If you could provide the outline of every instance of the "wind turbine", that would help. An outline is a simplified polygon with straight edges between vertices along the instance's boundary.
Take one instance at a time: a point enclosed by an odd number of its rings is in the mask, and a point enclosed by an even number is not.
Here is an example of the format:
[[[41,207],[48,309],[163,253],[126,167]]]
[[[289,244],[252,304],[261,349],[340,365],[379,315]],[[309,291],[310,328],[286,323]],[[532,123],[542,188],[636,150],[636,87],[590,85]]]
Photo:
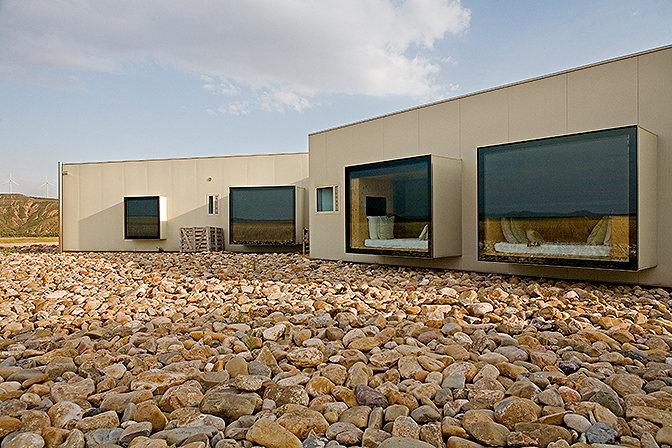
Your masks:
[[[54,184],[48,181],[48,176],[45,176],[45,181],[46,182],[39,186],[42,187],[46,187],[46,195],[45,197],[49,198],[48,189],[48,188],[51,184],[51,186],[55,186]]]
[[[12,184],[19,186],[19,184],[12,180],[12,177],[10,172],[9,178],[10,179],[6,181],[1,185],[8,184],[9,184],[9,194],[12,194]]]

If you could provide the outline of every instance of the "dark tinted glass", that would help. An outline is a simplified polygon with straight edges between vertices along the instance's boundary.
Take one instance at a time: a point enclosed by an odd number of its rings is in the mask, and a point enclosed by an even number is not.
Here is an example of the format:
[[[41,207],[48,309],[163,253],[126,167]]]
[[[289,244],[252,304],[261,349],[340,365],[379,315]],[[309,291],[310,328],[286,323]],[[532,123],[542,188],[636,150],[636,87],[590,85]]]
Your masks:
[[[350,252],[422,256],[430,256],[431,200],[431,155],[346,167],[347,194],[346,199],[346,250]]]
[[[334,211],[334,187],[321,187],[316,189],[317,197],[317,212],[323,212]]]
[[[128,197],[124,198],[124,203],[125,223],[124,230],[126,239],[160,239],[160,233],[159,196],[149,196],[147,197]]]
[[[479,259],[484,260],[599,267],[628,267],[636,253],[636,207],[637,201],[636,126],[539,140],[478,148]]]
[[[280,186],[278,187],[231,187],[229,196],[230,214],[230,236],[231,244],[269,245],[296,244],[295,237],[295,186]]]

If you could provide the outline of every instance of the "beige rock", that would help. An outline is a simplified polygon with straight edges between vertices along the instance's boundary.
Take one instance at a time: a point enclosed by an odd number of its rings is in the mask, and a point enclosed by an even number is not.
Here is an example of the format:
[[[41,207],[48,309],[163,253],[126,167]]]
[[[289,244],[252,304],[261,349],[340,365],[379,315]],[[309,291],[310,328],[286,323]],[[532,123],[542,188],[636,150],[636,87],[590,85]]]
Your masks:
[[[86,448],[86,443],[85,436],[83,432],[77,429],[73,429],[75,430],[70,431],[65,440],[58,448]]]
[[[498,403],[494,410],[496,421],[504,425],[511,430],[515,429],[516,424],[535,421],[538,417],[537,412],[531,401],[516,397],[512,397]]]
[[[27,410],[22,412],[21,417],[21,429],[25,431],[28,430],[40,430],[47,427],[51,427],[51,420],[49,416],[46,412],[42,411],[34,410]]]
[[[481,444],[464,438],[455,436],[448,437],[448,440],[446,446],[448,448],[485,448]]]
[[[154,394],[161,394],[173,386],[179,385],[188,380],[188,376],[184,373],[159,370],[150,370],[141,373],[134,378],[131,383],[131,389],[135,391],[142,390],[147,390]]]
[[[276,422],[266,419],[260,419],[254,423],[247,433],[246,438],[252,442],[270,448],[302,448],[302,444],[298,437],[288,430]]]
[[[382,341],[376,337],[363,337],[358,339],[353,340],[348,346],[348,348],[367,352],[373,349],[382,345]]]
[[[262,377],[251,375],[241,375],[243,374],[235,376],[234,380],[234,384],[236,388],[243,391],[252,392],[256,391],[262,388],[263,382],[266,380]]]
[[[117,413],[114,411],[108,411],[89,417],[84,417],[75,424],[76,428],[84,433],[98,429],[107,428],[114,428],[119,427],[119,419]]]
[[[20,430],[22,425],[22,421],[16,418],[5,416],[0,417],[0,438],[4,437],[8,434]]]
[[[672,445],[672,427],[668,426],[664,426],[656,433],[655,438],[656,442],[660,444]]]
[[[351,423],[357,427],[361,428],[365,428],[367,426],[371,409],[369,406],[354,406],[342,412],[339,417],[339,421],[342,422]]]
[[[69,434],[80,431],[76,430],[69,430],[58,428],[51,427],[47,427],[42,429],[41,434],[47,448],[55,448],[59,446],[64,443]]]
[[[335,385],[332,381],[327,378],[323,376],[314,376],[306,383],[305,387],[306,391],[310,396],[315,397],[323,395],[330,394],[331,390]]]
[[[167,448],[168,446],[166,440],[160,439],[151,439],[147,437],[142,436],[134,439],[129,444],[128,448]]]
[[[668,411],[650,407],[638,406],[632,406],[627,408],[626,413],[627,418],[642,418],[661,425],[668,426],[672,426],[672,411]]]
[[[135,412],[133,415],[133,419],[138,422],[150,422],[152,425],[152,431],[155,432],[163,430],[168,421],[166,417],[153,400],[138,404]]]
[[[198,406],[203,398],[202,387],[198,381],[194,380],[190,380],[180,385],[174,386],[170,388],[164,393],[159,402],[159,407],[166,412],[171,412],[177,409],[185,407],[191,407]]]
[[[393,437],[401,437],[409,439],[419,439],[420,429],[417,423],[410,417],[399,416],[395,419],[393,425],[391,433]]]
[[[478,372],[478,369],[470,362],[459,361],[450,365],[444,369],[443,374],[444,378],[450,376],[459,374],[464,375],[466,382],[471,382],[475,376]]]
[[[468,430],[469,434],[480,443],[489,446],[507,446],[507,437],[510,432],[506,426],[497,423],[485,421],[480,422],[476,422],[468,426]]]
[[[225,366],[226,371],[228,372],[231,378],[235,378],[239,375],[248,375],[249,371],[247,361],[241,356],[235,356],[228,361]]]
[[[51,386],[50,394],[52,402],[57,403],[63,401],[85,400],[92,394],[95,392],[95,384],[92,379],[87,378],[76,382],[70,383],[71,382],[65,383],[59,382]]]
[[[109,395],[104,398],[100,405],[100,407],[114,410],[119,413],[123,412],[126,407],[129,403],[135,403],[135,404],[152,399],[152,392],[149,390],[141,390],[124,393],[118,393]]]
[[[75,403],[67,401],[61,401],[50,407],[47,412],[50,418],[53,427],[65,429],[74,429],[77,423],[81,418],[83,411],[81,407]]]
[[[13,438],[9,439],[5,439],[2,444],[3,448],[40,448],[44,447],[45,443],[43,438],[37,433],[31,432],[22,432],[17,434]]]
[[[324,356],[317,348],[313,347],[307,348],[294,348],[287,353],[287,357],[295,366],[300,368],[311,367],[315,367],[324,361]]]
[[[323,436],[330,424],[326,421],[323,415],[318,412],[312,410],[297,406],[297,409],[286,412],[275,421],[296,436],[302,441],[311,435],[316,436]]]

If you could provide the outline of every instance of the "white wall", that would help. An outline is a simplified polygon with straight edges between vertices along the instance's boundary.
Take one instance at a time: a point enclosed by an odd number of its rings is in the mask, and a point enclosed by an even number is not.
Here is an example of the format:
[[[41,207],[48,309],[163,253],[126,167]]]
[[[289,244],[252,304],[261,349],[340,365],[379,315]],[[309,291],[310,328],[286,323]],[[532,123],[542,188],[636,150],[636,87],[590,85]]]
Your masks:
[[[308,187],[308,153],[154,160],[92,163],[63,163],[62,168],[62,228],[61,243],[64,251],[157,251],[159,247],[167,251],[180,251],[179,227],[197,227],[210,226],[223,228],[225,232],[225,245],[227,250],[248,250],[249,248],[228,245],[228,190],[230,186],[277,185],[296,185],[304,188]],[[123,197],[135,195],[148,195],[165,196],[167,200],[166,240],[124,240],[124,222]],[[209,216],[207,207],[208,194],[220,194],[219,216]],[[304,207],[304,226],[308,224],[307,207]]]
[[[659,49],[457,98],[309,135],[310,173],[309,199],[311,232],[311,256],[315,258],[396,264],[527,275],[672,286],[672,178],[669,174],[672,170],[672,45]],[[477,147],[623,126],[637,125],[657,135],[657,195],[657,267],[637,272],[629,272],[482,262],[477,260],[478,238],[477,203]],[[462,257],[428,260],[345,253],[345,212],[342,206],[339,214],[315,214],[315,186],[340,184],[342,205],[345,197],[344,166],[430,153],[462,160]]]

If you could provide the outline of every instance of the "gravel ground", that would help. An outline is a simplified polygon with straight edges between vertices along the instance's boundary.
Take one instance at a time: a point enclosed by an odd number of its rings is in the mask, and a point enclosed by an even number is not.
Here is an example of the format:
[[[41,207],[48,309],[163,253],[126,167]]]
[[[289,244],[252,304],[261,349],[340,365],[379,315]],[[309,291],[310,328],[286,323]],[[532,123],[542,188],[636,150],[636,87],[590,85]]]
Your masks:
[[[56,254],[53,247],[6,248],[0,256],[0,447],[170,447],[205,448],[264,447],[475,448],[482,446],[538,446],[554,448],[615,445],[643,448],[672,446],[672,302],[666,289],[594,284],[497,275],[317,261],[295,254],[176,253],[116,253]]]

